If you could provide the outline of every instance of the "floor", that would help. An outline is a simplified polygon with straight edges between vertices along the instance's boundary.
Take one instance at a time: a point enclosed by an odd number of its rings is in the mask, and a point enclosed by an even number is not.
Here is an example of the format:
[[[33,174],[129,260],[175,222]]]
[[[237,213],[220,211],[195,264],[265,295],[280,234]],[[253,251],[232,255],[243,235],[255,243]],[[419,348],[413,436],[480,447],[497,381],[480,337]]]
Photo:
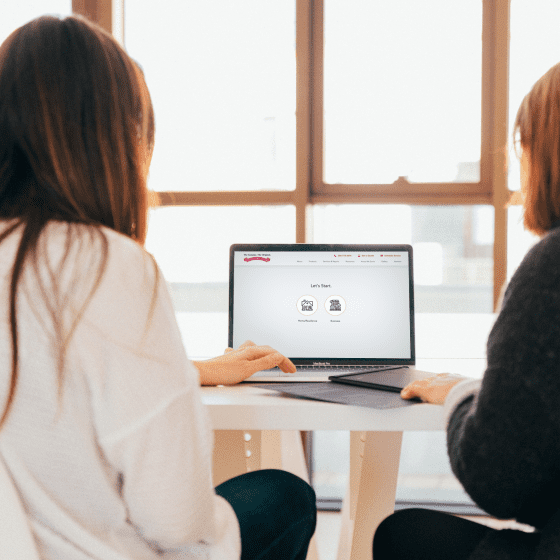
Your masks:
[[[320,560],[336,560],[337,551],[341,522],[341,514],[337,512],[319,512],[318,515],[316,534],[318,551]]]
[[[316,533],[318,549],[320,560],[336,560],[337,551],[341,520],[341,514],[337,512],[319,512]],[[475,516],[466,518],[499,529],[510,528],[514,528],[522,530],[531,530],[528,527],[517,523],[513,521],[503,521],[488,517]]]

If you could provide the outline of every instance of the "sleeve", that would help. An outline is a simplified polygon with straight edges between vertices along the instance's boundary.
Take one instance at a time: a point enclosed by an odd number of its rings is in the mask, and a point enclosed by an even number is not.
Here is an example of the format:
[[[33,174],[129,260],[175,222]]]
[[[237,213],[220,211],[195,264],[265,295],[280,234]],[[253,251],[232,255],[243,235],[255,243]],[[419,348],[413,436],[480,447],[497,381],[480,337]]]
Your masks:
[[[462,381],[453,387],[446,398],[444,405],[444,416],[446,420],[446,425],[448,425],[451,417],[456,407],[464,400],[477,394],[480,389],[481,384],[481,380],[475,379],[467,379]]]
[[[488,364],[479,390],[458,385],[456,393],[451,392],[445,406],[450,410],[447,437],[449,457],[453,471],[471,497],[482,509],[499,518],[509,518],[540,527],[558,506],[557,496],[560,488],[560,410],[558,406],[560,362],[560,244],[555,237],[543,240],[531,250],[512,279],[505,296],[503,306],[489,337],[487,349]]]
[[[165,557],[181,557],[181,551],[197,552],[210,559],[237,559],[240,555],[239,529],[236,516],[230,504],[215,494],[212,482],[212,433],[209,418],[201,400],[198,371],[187,358],[164,279],[151,258],[135,244],[110,242],[107,268],[76,333],[80,346],[90,349],[81,358],[81,366],[87,374],[93,404],[95,428],[102,454],[121,480],[120,493],[127,509],[129,520],[140,536]]]

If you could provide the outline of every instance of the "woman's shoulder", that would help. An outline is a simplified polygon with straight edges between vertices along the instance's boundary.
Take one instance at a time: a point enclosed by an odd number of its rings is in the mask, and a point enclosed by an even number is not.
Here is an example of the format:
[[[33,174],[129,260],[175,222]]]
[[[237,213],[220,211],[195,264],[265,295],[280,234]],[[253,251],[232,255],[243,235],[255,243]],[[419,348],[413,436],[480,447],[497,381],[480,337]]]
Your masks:
[[[560,229],[554,229],[547,234],[529,250],[510,280],[504,298],[503,304],[510,300],[512,294],[516,294],[515,300],[521,299],[526,302],[530,299],[541,302],[543,294],[546,295],[546,300],[550,302],[550,297],[559,295],[558,287],[560,280]]]
[[[144,270],[148,273],[154,269],[154,259],[141,245],[131,238],[108,227],[55,221],[51,221],[45,227],[38,245],[40,254],[44,248],[46,253],[50,255],[51,261],[64,257],[65,261],[73,267],[83,267],[86,260],[93,264],[100,261],[104,261],[103,267],[113,271],[123,270],[132,273]]]
[[[60,221],[50,221],[45,227],[41,235],[49,245],[60,245],[85,244],[84,249],[90,244],[93,249],[98,249],[97,244],[101,242],[109,246],[115,251],[121,251],[125,254],[141,254],[146,252],[141,245],[131,238],[108,227],[99,225],[92,225],[80,223],[72,223]]]
[[[560,268],[557,263],[560,262],[560,228],[555,228],[549,232],[527,252],[519,267],[518,271],[535,275],[550,274],[560,274]]]
[[[545,256],[548,254],[560,253],[560,227],[552,229],[548,232],[528,251],[528,255],[532,255],[534,257],[541,255]]]
[[[151,298],[158,285],[161,274],[154,259],[141,245],[131,238],[106,227],[59,221],[50,221],[42,229],[35,245],[30,247],[24,272],[24,286],[30,294],[38,291],[45,295],[52,295],[76,302],[89,298],[89,294],[98,293],[121,293],[127,292],[140,298],[145,294]],[[0,265],[7,270],[11,267],[21,242],[24,228],[23,224],[14,229],[0,244]],[[0,235],[16,223],[0,220]]]
[[[61,222],[49,222],[42,233],[37,246],[37,268],[42,284],[47,290],[63,294],[76,305],[93,297],[96,301],[118,301],[120,305],[130,303],[129,307],[134,307],[138,301],[151,301],[159,283],[160,272],[152,256],[136,241],[107,227]]]

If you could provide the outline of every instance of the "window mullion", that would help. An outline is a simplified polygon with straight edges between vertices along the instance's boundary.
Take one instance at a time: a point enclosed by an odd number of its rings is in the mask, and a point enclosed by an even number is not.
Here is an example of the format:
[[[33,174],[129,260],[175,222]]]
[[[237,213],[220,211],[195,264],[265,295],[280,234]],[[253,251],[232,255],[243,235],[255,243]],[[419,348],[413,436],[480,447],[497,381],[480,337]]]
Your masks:
[[[296,0],[296,34],[297,72],[296,147],[296,186],[294,199],[296,210],[296,241],[300,243],[312,241],[312,222],[309,204],[310,198],[311,183],[313,175],[314,160],[316,153],[312,148],[315,141],[312,123],[315,100],[313,96],[314,82],[313,70],[315,65],[314,49],[315,29],[314,29],[317,11],[322,9],[322,2],[305,0]]]
[[[495,217],[494,240],[494,305],[495,311],[498,304],[502,288],[506,280],[507,272],[507,204],[509,197],[507,182],[507,156],[506,152],[508,141],[508,95],[510,0],[484,0],[484,32],[483,39],[488,45],[491,55],[491,72],[492,78],[490,82],[492,90],[491,99],[491,117],[490,171]]]

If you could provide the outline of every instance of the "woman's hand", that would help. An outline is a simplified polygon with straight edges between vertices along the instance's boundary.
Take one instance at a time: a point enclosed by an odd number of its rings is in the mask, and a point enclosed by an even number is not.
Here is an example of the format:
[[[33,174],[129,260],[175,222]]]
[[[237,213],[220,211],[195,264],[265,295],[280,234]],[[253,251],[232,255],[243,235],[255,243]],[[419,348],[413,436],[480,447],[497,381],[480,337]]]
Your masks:
[[[403,399],[410,399],[418,396],[423,402],[434,404],[443,404],[452,387],[466,378],[457,374],[442,373],[437,375],[420,380],[414,381],[402,389],[400,394]]]
[[[226,348],[224,355],[204,361],[194,362],[200,373],[200,385],[232,385],[240,382],[259,371],[272,368],[277,366],[285,373],[295,373],[296,369],[293,363],[287,358],[269,346],[258,346],[250,341],[245,341],[238,349]]]

